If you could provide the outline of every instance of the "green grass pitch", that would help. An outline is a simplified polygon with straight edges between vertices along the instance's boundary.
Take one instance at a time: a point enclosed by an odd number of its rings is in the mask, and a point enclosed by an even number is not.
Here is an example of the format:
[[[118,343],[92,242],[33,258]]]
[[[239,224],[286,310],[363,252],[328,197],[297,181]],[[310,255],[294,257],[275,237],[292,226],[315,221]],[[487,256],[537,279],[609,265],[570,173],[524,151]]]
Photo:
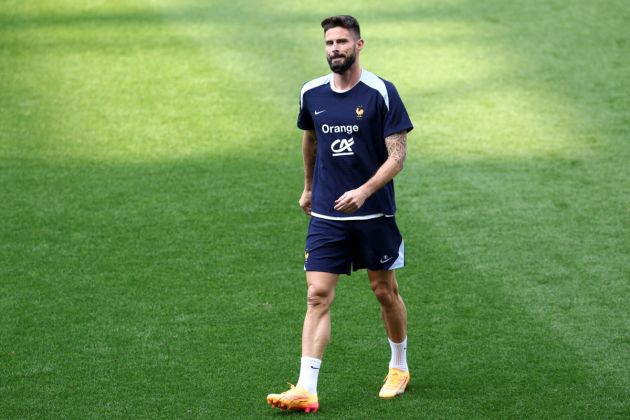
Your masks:
[[[320,374],[320,418],[480,418],[630,418],[630,4],[624,0],[587,1],[407,0],[348,2],[342,9],[327,1],[162,0],[0,1],[0,418],[286,418],[265,404],[266,393],[280,391],[297,380],[305,291],[302,257],[307,221],[296,204],[302,188],[301,134],[295,125],[301,83],[328,72],[319,20],[331,14],[350,13],[360,20],[366,42],[362,66],[395,83],[414,121],[406,167],[397,179],[398,221],[406,241],[408,265],[398,276],[409,313],[411,384],[404,397],[382,402],[377,395],[390,356],[377,305],[363,272],[341,280],[333,310],[333,336]]]

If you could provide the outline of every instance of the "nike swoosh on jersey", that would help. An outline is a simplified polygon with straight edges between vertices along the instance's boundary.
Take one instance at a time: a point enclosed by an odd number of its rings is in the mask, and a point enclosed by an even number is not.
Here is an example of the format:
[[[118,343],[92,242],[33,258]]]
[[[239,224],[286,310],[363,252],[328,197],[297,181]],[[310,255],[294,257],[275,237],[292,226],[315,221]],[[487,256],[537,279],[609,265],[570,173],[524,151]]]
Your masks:
[[[317,115],[318,115],[326,111],[327,110],[323,110],[319,111],[315,110],[314,114]]]

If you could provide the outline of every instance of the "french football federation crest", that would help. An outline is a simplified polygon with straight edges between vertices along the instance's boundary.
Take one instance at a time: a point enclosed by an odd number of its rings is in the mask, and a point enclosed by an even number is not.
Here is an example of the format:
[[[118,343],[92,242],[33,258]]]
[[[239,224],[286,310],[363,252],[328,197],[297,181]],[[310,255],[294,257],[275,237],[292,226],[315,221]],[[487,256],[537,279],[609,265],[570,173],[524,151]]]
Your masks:
[[[357,119],[361,119],[362,118],[364,113],[364,110],[363,106],[359,105],[356,109],[356,113]]]

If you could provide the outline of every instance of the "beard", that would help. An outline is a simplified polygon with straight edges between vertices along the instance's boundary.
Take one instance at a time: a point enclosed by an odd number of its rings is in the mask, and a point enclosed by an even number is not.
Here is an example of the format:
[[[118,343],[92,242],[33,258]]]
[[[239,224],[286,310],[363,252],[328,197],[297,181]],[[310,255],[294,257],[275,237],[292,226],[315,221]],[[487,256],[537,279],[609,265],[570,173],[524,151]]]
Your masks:
[[[336,58],[344,58],[342,55],[336,55],[332,57],[327,56],[327,60],[331,70],[335,73],[340,74],[344,73],[353,65],[356,60],[356,53],[354,50],[352,53],[346,56],[341,62],[337,64],[332,64],[332,60]]]

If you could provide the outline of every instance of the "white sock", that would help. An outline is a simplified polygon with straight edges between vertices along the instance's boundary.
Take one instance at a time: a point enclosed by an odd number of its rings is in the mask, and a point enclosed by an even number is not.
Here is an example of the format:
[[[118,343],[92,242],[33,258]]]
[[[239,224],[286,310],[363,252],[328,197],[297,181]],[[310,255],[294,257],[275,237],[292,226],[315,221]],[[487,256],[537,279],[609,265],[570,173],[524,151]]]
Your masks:
[[[297,386],[305,389],[309,392],[315,395],[317,394],[317,384],[320,367],[322,361],[319,359],[308,357],[302,357],[301,362],[300,375],[298,381]]]
[[[406,356],[407,344],[407,337],[405,337],[404,341],[400,343],[394,343],[391,339],[387,338],[390,344],[391,350],[391,357],[389,365],[389,368],[396,368],[402,371],[407,371],[408,369]]]

